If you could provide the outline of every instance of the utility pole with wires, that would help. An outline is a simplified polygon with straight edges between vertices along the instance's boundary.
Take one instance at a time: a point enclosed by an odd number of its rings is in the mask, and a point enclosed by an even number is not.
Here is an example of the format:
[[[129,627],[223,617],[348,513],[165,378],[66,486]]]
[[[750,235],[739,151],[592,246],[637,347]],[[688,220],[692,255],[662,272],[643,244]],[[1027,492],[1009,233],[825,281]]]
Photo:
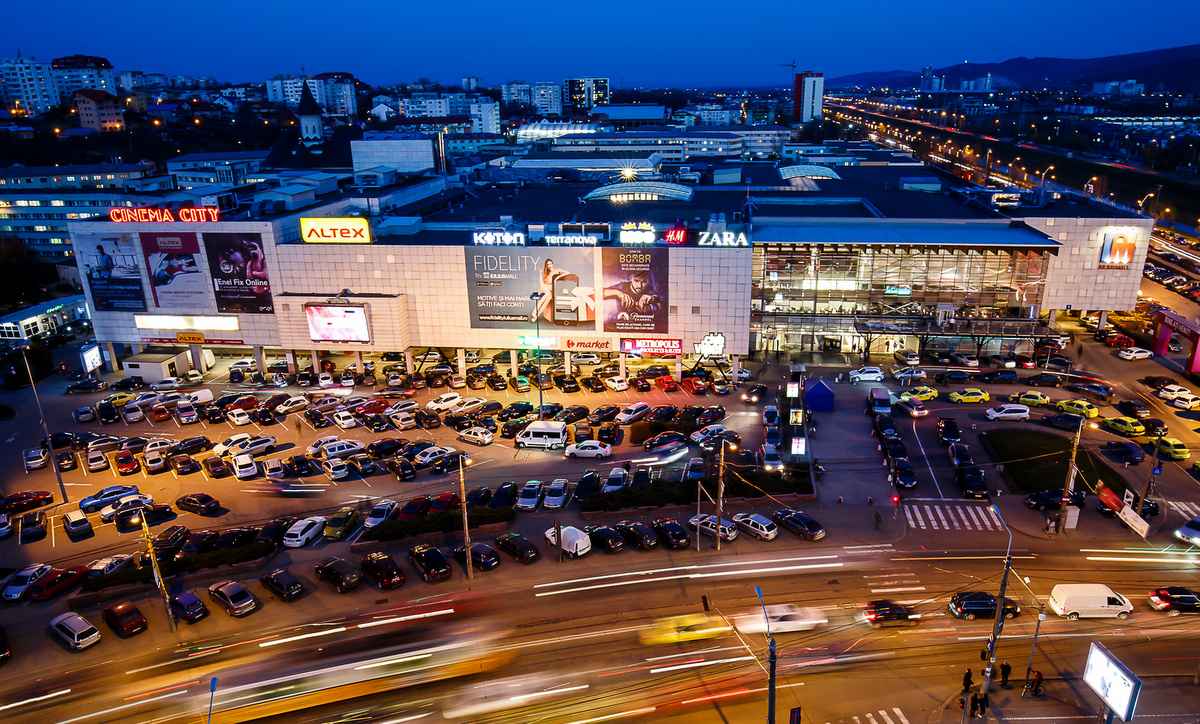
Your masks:
[[[1056,528],[1056,533],[1060,534],[1064,531],[1068,506],[1074,483],[1078,470],[1076,464],[1076,456],[1085,422],[1082,418],[1073,438],[1066,481],[1063,490],[1063,496],[1060,502],[1058,521]]]
[[[1144,485],[1136,503],[1138,507],[1135,511],[1141,516],[1148,496],[1153,492],[1156,473],[1160,468],[1159,453],[1163,435],[1161,431],[1155,440],[1153,458],[1148,469],[1148,474]]]

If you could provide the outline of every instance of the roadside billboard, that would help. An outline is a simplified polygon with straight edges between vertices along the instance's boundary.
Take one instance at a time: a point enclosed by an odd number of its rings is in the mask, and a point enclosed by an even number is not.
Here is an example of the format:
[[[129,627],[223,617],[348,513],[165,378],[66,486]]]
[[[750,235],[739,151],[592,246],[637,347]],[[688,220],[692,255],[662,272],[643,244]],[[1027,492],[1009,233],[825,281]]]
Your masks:
[[[217,311],[221,313],[270,314],[274,312],[262,239],[259,233],[204,233],[203,237],[217,305]]]
[[[648,248],[603,248],[602,253],[602,264],[603,331],[624,333],[637,332],[664,334],[668,332],[668,249]]]
[[[487,247],[473,246],[465,248],[468,301],[472,328],[533,330],[538,322],[544,331],[546,326],[594,329],[596,308],[594,248],[568,248],[542,249],[523,247]],[[534,293],[542,293],[541,299],[530,299]]]
[[[206,283],[195,259],[200,252],[198,236],[194,233],[151,233],[141,232],[139,237],[145,259],[155,306],[159,308],[196,310],[208,308]]]
[[[80,234],[73,242],[76,253],[81,258],[95,311],[144,312],[147,308],[139,268],[139,252],[133,233],[110,233],[106,234]]]

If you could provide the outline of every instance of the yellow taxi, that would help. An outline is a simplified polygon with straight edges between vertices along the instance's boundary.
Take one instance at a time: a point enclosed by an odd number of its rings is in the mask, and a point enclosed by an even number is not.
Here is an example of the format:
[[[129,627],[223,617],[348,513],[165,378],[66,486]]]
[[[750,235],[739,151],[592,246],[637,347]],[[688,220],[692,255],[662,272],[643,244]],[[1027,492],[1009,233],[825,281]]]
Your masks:
[[[918,386],[899,394],[900,399],[908,398],[921,400],[923,403],[937,399],[939,392],[930,386]]]
[[[1010,396],[1010,402],[1035,407],[1042,407],[1051,404],[1052,400],[1047,394],[1037,391],[1030,390],[1019,394]]]
[[[1127,417],[1116,417],[1103,420],[1104,426],[1113,431],[1119,433],[1129,436],[1140,436],[1145,434],[1145,429],[1142,423],[1135,418]]]
[[[956,403],[981,403],[990,401],[990,394],[983,390],[978,388],[966,388],[949,394],[949,400]]]
[[[1060,411],[1080,415],[1088,419],[1096,418],[1099,414],[1098,409],[1088,401],[1081,399],[1059,401],[1054,407]]]
[[[699,613],[668,617],[657,620],[642,632],[640,636],[641,643],[648,645],[670,643],[679,643],[720,637],[730,632],[731,628],[721,618]]]
[[[127,392],[116,392],[103,398],[102,402],[108,402],[116,407],[120,407],[125,405],[135,397],[134,394]]]
[[[1175,438],[1165,437],[1159,439],[1157,444],[1159,452],[1165,455],[1172,460],[1187,460],[1190,456],[1190,451],[1182,442]]]

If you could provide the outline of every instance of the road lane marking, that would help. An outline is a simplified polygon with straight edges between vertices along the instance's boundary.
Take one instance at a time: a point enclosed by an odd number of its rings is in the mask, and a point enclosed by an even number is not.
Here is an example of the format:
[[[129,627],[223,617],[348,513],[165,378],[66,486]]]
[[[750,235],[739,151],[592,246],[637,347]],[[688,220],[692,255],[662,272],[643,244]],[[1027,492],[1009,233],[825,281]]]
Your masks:
[[[918,586],[914,587],[890,587],[886,588],[870,589],[872,593],[889,593],[912,592],[918,592],[928,590],[923,586]]]

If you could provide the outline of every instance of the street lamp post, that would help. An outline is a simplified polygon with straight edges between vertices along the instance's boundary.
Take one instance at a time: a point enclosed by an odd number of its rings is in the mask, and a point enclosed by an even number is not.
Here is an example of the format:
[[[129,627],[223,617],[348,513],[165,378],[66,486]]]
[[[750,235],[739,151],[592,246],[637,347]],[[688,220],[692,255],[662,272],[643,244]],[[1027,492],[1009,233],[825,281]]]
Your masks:
[[[28,341],[19,345],[24,363],[29,377],[39,415],[40,421],[45,437],[50,464],[55,473],[64,504],[69,502],[62,475],[55,456],[50,434],[46,424],[44,412],[41,405],[27,355]]]
[[[465,469],[469,463],[464,460],[460,460],[459,469],[460,497],[460,505],[466,554],[466,560],[467,576],[469,582],[473,580],[473,559],[469,529],[467,508],[466,501],[465,478]]]
[[[717,550],[721,551],[721,532],[723,508],[724,474],[725,466],[725,455],[726,449],[736,449],[736,444],[729,440],[722,440],[718,472],[717,508],[716,535]],[[699,532],[698,526],[696,531]]]
[[[777,661],[775,639],[770,635],[769,624],[769,617],[766,610],[761,587],[755,586],[755,592],[763,609],[765,623],[767,629],[766,634],[768,639],[769,655],[769,674],[768,701],[767,724],[774,724],[775,720],[776,666]]]
[[[989,647],[989,656],[982,683],[982,694],[986,695],[990,689],[991,678],[996,660],[996,650],[998,646],[998,640],[1002,631],[1004,616],[1004,603],[1008,577],[1011,570],[1011,553],[1012,533],[1000,513],[997,505],[993,504],[991,508],[1004,527],[1009,536],[1008,546],[1006,552],[1004,572],[1002,578],[994,617],[993,630]]]
[[[1041,178],[1040,183],[1044,185],[1045,181],[1045,177],[1047,173],[1056,167],[1053,165],[1049,165],[1041,174]]]
[[[534,301],[534,312],[535,330],[537,353],[537,378],[536,382],[539,392],[539,400],[538,421],[542,420],[542,415],[543,401],[541,352],[540,321],[541,316],[539,307],[541,299],[545,296],[545,292],[532,292],[529,298]]]

